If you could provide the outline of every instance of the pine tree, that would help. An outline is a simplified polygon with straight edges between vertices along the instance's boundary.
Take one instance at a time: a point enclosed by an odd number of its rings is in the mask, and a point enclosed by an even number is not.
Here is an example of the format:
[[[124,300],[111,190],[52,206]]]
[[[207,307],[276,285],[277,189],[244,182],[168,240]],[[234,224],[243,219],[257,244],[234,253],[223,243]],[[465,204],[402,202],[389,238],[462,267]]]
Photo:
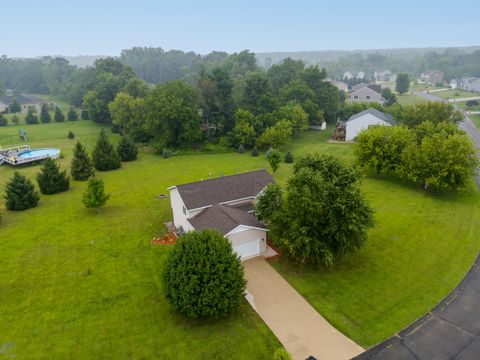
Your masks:
[[[5,193],[5,205],[8,210],[20,211],[35,207],[38,205],[39,197],[38,193],[35,190],[33,185],[31,181],[24,176],[17,172],[15,172],[13,176],[6,186]]]
[[[67,136],[69,139],[74,139],[75,137],[75,135],[70,129]]]
[[[124,137],[122,137],[118,145],[117,150],[118,153],[120,157],[122,162],[128,161],[132,161],[137,159],[138,150],[135,144]]]
[[[70,108],[67,114],[67,119],[70,121],[74,121],[78,120],[78,115],[76,111],[75,111],[73,107],[70,107]]]
[[[86,151],[85,147],[79,142],[77,142],[74,149],[74,156],[72,160],[71,167],[71,174],[72,178],[79,181],[83,181],[87,180],[94,175],[94,170],[92,162],[89,156]]]
[[[65,171],[61,172],[59,166],[51,159],[49,158],[43,161],[42,167],[40,171],[37,175],[37,180],[40,190],[42,194],[53,194],[65,191],[69,189],[70,180]]]
[[[251,154],[253,157],[257,157],[259,154],[257,146],[254,146],[252,150]]]
[[[6,126],[8,125],[8,121],[7,120],[3,115],[4,114],[0,114],[0,126]]]
[[[95,208],[99,209],[100,207],[104,206],[107,201],[110,197],[110,194],[105,194],[104,184],[103,180],[94,178],[93,178],[88,181],[88,186],[83,195],[83,200],[84,205],[88,208]]]
[[[41,108],[40,117],[40,121],[43,123],[49,123],[51,122],[51,118],[50,113],[49,113],[47,104],[43,104]]]
[[[16,115],[14,115],[11,120],[13,124],[14,122],[15,126],[16,124],[17,126],[20,121],[19,117]]]
[[[9,108],[10,113],[17,113],[21,111],[21,109],[20,105],[17,100],[18,99],[14,99]]]
[[[117,169],[121,167],[121,161],[120,157],[112,144],[110,143],[104,130],[102,129],[99,136],[97,143],[92,155],[93,164],[95,168],[100,171],[105,171]]]
[[[87,120],[89,119],[89,115],[87,110],[85,109],[84,108],[81,112],[81,117],[83,120]]]
[[[65,118],[64,114],[63,114],[58,106],[55,109],[54,118],[55,122],[64,122]]]
[[[38,117],[34,114],[32,109],[29,109],[27,114],[25,118],[25,123],[28,124],[38,124]]]
[[[284,162],[287,163],[293,163],[294,160],[293,155],[290,151],[287,151],[284,157]]]

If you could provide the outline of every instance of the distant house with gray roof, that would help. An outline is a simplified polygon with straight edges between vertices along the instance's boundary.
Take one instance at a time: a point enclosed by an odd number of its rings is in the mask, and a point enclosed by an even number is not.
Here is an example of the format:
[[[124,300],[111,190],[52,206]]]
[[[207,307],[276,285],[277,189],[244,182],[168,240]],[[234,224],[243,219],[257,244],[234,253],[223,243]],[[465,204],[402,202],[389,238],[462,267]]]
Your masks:
[[[16,100],[20,106],[22,112],[27,112],[29,107],[33,107],[37,112],[39,112],[44,101],[42,99],[35,96],[26,95],[22,94],[16,95],[8,95],[0,96],[0,112],[4,111]]]
[[[375,102],[383,104],[384,100],[381,94],[381,86],[374,84],[370,84],[354,89],[350,94],[350,101],[355,102]]]
[[[345,124],[346,130],[345,141],[353,141],[358,135],[361,131],[367,129],[371,126],[392,126],[395,124],[394,120],[392,116],[384,113],[374,108],[370,108],[366,110],[356,114],[352,116],[347,120]]]
[[[426,84],[435,85],[442,82],[445,75],[442,71],[438,70],[427,70],[421,74],[419,80],[418,78],[418,83],[421,84]]]
[[[240,174],[211,179],[169,187],[174,226],[179,233],[184,232],[207,229],[215,229],[225,236],[232,244],[233,250],[243,259],[259,256],[267,251],[266,237],[268,230],[265,224],[255,216],[254,207],[257,197],[261,194],[267,185],[275,182],[267,170],[259,170]]]

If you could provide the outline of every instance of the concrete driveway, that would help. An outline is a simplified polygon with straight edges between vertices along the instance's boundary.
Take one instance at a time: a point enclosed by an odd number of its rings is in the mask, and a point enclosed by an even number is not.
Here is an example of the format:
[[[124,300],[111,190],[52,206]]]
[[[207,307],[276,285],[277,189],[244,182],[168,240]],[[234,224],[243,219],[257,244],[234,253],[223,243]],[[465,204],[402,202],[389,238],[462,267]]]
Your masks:
[[[295,360],[305,360],[310,354],[319,360],[335,360],[350,359],[365,350],[334,328],[282,277],[262,258],[254,258],[243,263],[245,268],[245,276],[248,282],[247,287],[248,294],[247,299],[283,345],[292,355]]]

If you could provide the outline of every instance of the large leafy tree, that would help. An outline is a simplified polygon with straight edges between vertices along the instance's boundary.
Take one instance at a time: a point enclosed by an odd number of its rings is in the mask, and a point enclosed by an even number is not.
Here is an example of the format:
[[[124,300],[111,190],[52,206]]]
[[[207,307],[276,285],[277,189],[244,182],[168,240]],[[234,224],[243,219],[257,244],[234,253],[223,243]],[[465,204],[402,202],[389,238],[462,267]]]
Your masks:
[[[270,113],[276,108],[276,99],[273,94],[272,87],[265,73],[261,72],[256,72],[249,75],[245,80],[241,102],[243,107],[255,115]]]
[[[281,63],[272,65],[268,70],[267,74],[275,91],[278,92],[280,89],[293,80],[299,79],[300,76],[305,66],[304,62],[301,60],[294,60],[290,58],[285,58]]]
[[[273,215],[281,209],[282,191],[279,185],[275,184],[268,184],[267,186],[259,196],[257,202],[255,206],[255,210],[256,214],[262,218],[267,221],[271,219]]]
[[[100,133],[95,147],[93,151],[92,156],[93,165],[96,170],[103,171],[107,171],[117,169],[121,167],[121,161],[120,157],[118,153],[110,142],[103,128]]]
[[[44,160],[40,171],[37,175],[37,180],[40,190],[42,194],[53,194],[69,190],[70,181],[69,177],[66,175],[66,171],[60,171],[59,167],[53,160],[48,158],[49,159]]]
[[[400,93],[401,94],[403,94],[409,91],[410,83],[410,79],[408,74],[404,73],[400,74],[398,74],[396,81],[396,91]]]
[[[200,232],[190,232],[178,238],[177,242],[168,257],[163,273],[165,293],[168,300],[174,308],[190,317],[216,317],[224,315],[238,308],[242,300],[245,287],[245,281],[243,277],[243,268],[238,257],[232,250],[230,242],[218,232],[213,230],[204,230]]]
[[[5,205],[8,210],[20,211],[35,207],[38,205],[39,200],[39,196],[34,187],[31,181],[24,176],[18,172],[14,172],[13,176],[7,184],[5,190]]]
[[[79,181],[83,181],[87,180],[94,175],[94,168],[91,160],[84,146],[79,142],[77,142],[74,149],[74,153],[71,165],[71,174],[72,178]]]
[[[195,93],[192,87],[182,82],[173,82],[157,86],[154,90],[149,93],[145,100],[145,129],[153,137],[154,141],[159,149],[166,147],[176,147],[184,145],[191,145],[199,142],[202,138],[199,113],[196,101]]]
[[[145,142],[151,138],[144,128],[144,99],[140,97],[136,98],[124,92],[119,92],[113,101],[109,104],[109,108],[112,118],[113,124],[119,127],[122,133],[131,137],[136,141]]]
[[[457,124],[463,120],[463,115],[458,111],[455,108],[452,104],[437,102],[427,102],[427,103],[401,107],[399,111],[397,111],[397,117],[399,121],[409,127],[414,127],[423,123],[429,121],[435,124],[442,123],[450,123]]]
[[[353,252],[363,245],[367,237],[367,230],[373,226],[373,211],[362,193],[360,186],[360,174],[354,169],[341,163],[338,159],[330,155],[310,154],[299,159],[294,166],[293,176],[288,180],[286,195],[281,209],[272,216],[270,221],[275,240],[279,246],[283,247],[287,253],[300,263],[320,263],[330,267],[334,265],[339,256]]]
[[[269,146],[276,147],[287,143],[291,140],[293,132],[293,128],[292,123],[288,120],[284,119],[279,121],[273,126],[266,129],[258,139],[257,142],[259,146],[264,147]]]

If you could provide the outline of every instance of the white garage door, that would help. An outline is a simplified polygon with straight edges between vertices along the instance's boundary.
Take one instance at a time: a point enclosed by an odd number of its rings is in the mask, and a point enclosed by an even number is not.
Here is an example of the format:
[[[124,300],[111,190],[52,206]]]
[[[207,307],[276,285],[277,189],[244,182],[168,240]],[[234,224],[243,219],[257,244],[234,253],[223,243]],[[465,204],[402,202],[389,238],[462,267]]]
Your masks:
[[[236,245],[233,246],[233,251],[240,255],[241,259],[244,259],[249,257],[258,255],[260,252],[260,239],[255,239]]]

